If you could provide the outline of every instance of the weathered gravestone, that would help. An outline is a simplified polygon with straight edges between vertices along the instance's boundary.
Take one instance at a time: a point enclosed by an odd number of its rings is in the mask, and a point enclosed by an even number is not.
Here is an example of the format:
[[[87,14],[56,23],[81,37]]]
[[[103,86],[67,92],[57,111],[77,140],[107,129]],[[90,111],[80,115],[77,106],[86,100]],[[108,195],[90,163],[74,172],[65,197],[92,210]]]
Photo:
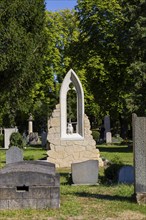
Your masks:
[[[6,152],[6,164],[13,163],[21,161],[23,161],[23,152],[20,148],[13,146],[9,148]]]
[[[110,143],[112,143],[112,136],[110,130],[111,130],[110,125],[110,116],[108,115],[104,117],[104,126],[105,130],[104,135],[105,136],[104,139],[105,139],[107,144]]]
[[[46,146],[47,142],[47,133],[43,130],[41,134],[41,143],[42,147]]]
[[[108,144],[112,143],[112,137],[111,132],[106,132],[106,143]]]
[[[32,132],[34,133],[30,133],[29,136],[29,144],[31,145],[35,145],[39,144],[40,140],[39,139],[38,133],[36,132]]]
[[[8,164],[7,166],[0,170],[0,210],[7,209],[26,209],[30,208],[34,209],[53,208],[59,208],[60,204],[60,179],[59,174],[55,174],[55,165],[51,163],[40,161],[22,161],[24,162],[19,162],[12,164]]]
[[[129,165],[126,165],[120,168],[122,169],[119,170],[118,177],[118,182],[120,183],[129,184],[133,184],[134,182],[134,167]]]
[[[72,163],[71,166],[72,180],[74,184],[78,184],[85,185],[83,184],[92,185],[96,185],[98,181],[98,174],[99,164],[97,160],[90,160],[86,161],[78,163]]]
[[[136,113],[135,115],[134,113],[132,117],[133,135],[134,154],[134,158],[135,176],[135,194],[137,201],[139,204],[146,203],[146,117],[137,117]]]

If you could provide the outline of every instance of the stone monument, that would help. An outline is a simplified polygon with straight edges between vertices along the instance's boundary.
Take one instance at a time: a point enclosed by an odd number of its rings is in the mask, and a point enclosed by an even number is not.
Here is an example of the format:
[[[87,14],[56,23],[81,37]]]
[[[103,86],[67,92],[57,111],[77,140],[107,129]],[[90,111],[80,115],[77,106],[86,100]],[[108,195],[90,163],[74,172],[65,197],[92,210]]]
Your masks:
[[[146,204],[146,117],[137,117],[136,113],[135,115],[134,113],[132,117],[133,135],[134,154],[134,156],[135,180],[135,195],[136,199],[139,204]]]
[[[34,121],[32,114],[29,115],[28,124],[28,134],[33,133],[33,119]]]
[[[102,165],[102,161],[100,157],[99,151],[96,147],[96,143],[93,138],[91,132],[90,127],[90,123],[87,117],[84,112],[84,95],[81,83],[75,72],[71,69],[65,77],[61,87],[60,94],[60,104],[56,105],[56,109],[53,111],[52,116],[48,121],[48,136],[47,134],[48,147],[49,149],[47,153],[48,155],[48,161],[56,164],[57,167],[71,167],[71,164],[88,160],[99,160],[99,164]],[[67,122],[67,94],[70,89],[70,84],[72,83],[76,92],[77,96],[77,120],[75,132],[72,126],[71,121]]]
[[[30,145],[36,145],[40,143],[39,136],[38,138],[38,133],[37,132],[33,132],[33,122],[34,120],[32,114],[30,113],[28,121],[28,133],[27,140]]]

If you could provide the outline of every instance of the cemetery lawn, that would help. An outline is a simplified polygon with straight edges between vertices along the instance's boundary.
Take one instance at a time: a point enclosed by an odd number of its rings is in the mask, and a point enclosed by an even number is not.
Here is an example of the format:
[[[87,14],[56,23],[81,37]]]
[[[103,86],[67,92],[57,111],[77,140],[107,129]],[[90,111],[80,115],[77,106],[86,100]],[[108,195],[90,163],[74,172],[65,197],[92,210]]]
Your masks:
[[[131,143],[127,145],[126,144],[124,145],[119,144],[109,145],[97,145],[98,150],[99,149],[101,157],[102,157],[109,160],[109,161],[118,162],[116,163],[121,162],[125,165],[133,165],[133,148]]]
[[[102,181],[103,177],[103,168],[100,168],[99,173],[99,185],[93,186],[76,186],[70,185],[70,169],[57,169],[57,172],[60,173],[61,181],[60,192],[61,196],[60,201],[60,209],[32,210],[28,210],[6,211],[0,211],[0,220],[39,220],[93,220],[97,219],[102,220],[146,220],[146,206],[139,205],[135,203],[132,196],[134,192],[134,188],[130,185],[118,184],[114,184],[108,185],[106,182]],[[115,146],[99,145],[100,151],[102,156],[110,160],[115,157],[124,162],[124,164],[132,164],[132,150],[127,148],[126,146]],[[25,156],[29,155],[29,153],[33,155],[34,159],[40,159],[44,157],[46,153],[46,150],[36,149],[27,149],[24,153]],[[0,154],[5,152],[1,149]],[[37,156],[40,155],[40,158]]]

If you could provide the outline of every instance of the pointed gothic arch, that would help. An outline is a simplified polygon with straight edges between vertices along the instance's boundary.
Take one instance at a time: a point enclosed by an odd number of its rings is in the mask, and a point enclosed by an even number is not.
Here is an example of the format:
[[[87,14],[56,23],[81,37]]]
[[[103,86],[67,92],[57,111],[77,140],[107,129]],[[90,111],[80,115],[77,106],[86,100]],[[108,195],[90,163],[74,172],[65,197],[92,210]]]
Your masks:
[[[84,94],[82,86],[80,81],[75,72],[71,69],[70,69],[66,75],[63,81],[60,92],[60,111],[61,117],[60,125],[61,123],[60,129],[61,129],[60,133],[61,135],[61,139],[74,140],[80,140],[84,139]],[[77,95],[77,133],[67,134],[67,94],[70,88],[69,87],[71,83],[74,85]]]

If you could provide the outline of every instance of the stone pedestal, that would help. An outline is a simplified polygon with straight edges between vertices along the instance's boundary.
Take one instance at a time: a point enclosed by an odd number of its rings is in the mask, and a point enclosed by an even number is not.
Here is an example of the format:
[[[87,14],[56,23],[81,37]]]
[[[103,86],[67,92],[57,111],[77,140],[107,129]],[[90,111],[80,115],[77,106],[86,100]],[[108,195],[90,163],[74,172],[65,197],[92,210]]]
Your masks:
[[[28,121],[28,134],[34,133],[33,132],[33,118],[31,114],[30,115]]]
[[[56,164],[56,167],[71,167],[71,164],[74,163],[90,160],[99,160],[99,165],[101,166],[103,165],[102,161],[100,157],[99,151],[96,147],[96,143],[93,138],[91,132],[90,127],[90,123],[87,116],[85,114],[84,117],[84,138],[80,139],[81,138],[77,139],[77,135],[75,134],[76,139],[73,138],[73,135],[71,136],[72,138],[66,140],[62,140],[61,138],[60,127],[60,105],[58,104],[53,112],[51,117],[48,122],[48,134],[47,138],[49,145],[49,149],[47,153],[48,155],[48,161]]]

